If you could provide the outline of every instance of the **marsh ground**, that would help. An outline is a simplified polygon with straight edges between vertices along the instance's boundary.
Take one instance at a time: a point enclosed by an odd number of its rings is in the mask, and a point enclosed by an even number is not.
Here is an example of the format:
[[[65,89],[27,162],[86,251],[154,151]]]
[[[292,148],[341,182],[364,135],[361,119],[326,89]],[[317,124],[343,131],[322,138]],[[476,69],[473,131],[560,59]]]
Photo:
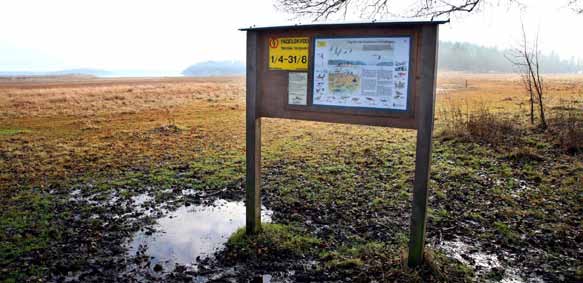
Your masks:
[[[137,233],[153,233],[156,220],[183,207],[193,205],[211,205],[218,199],[238,201],[244,197],[245,135],[244,78],[236,78],[88,79],[0,81],[0,279],[7,282],[36,281],[150,281],[235,280],[250,279],[259,274],[273,274],[275,281],[469,281],[534,280],[574,282],[583,278],[583,156],[577,142],[564,142],[577,133],[583,106],[583,76],[548,76],[546,105],[552,122],[569,113],[570,124],[553,122],[547,132],[528,124],[528,102],[517,77],[510,75],[474,75],[447,73],[439,76],[428,232],[433,264],[421,271],[402,268],[402,253],[407,240],[415,143],[415,131],[273,119],[266,119],[263,125],[263,204],[273,212],[267,238],[252,240],[236,233],[227,248],[190,266],[163,267],[149,264],[151,258],[145,253],[128,254],[127,242]],[[574,133],[564,131],[565,124],[575,128]]]

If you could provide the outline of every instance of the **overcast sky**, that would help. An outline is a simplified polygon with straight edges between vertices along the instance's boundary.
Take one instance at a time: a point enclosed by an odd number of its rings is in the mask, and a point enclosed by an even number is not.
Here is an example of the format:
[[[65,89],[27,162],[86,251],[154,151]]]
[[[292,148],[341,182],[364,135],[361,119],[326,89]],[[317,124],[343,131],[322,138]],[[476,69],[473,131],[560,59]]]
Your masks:
[[[272,25],[298,23],[298,20],[288,20],[291,16],[274,10],[272,0],[158,0],[122,1],[104,0],[94,1],[72,0],[19,0],[0,3],[0,71],[39,71],[77,68],[166,70],[178,72],[196,62],[211,60],[245,60],[245,34],[236,29],[253,25]],[[583,57],[583,37],[580,32],[583,25],[583,15],[576,15],[566,7],[566,0],[529,0],[527,9],[523,12],[517,7],[484,6],[481,13],[454,17],[451,23],[443,26],[440,32],[440,40],[462,41],[503,48],[511,47],[518,42],[520,27],[520,18],[524,19],[533,35],[539,29],[542,49],[547,52],[554,51],[560,54],[562,58]],[[505,0],[491,1],[505,4]],[[359,20],[350,15],[348,20]]]

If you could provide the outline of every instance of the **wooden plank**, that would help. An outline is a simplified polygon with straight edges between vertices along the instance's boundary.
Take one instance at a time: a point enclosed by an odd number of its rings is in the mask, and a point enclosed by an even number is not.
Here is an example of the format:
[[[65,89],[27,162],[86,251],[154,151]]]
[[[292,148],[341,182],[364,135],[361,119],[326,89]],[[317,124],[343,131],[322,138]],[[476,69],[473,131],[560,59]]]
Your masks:
[[[421,35],[420,64],[420,79],[417,86],[419,95],[417,103],[416,115],[417,119],[417,137],[416,154],[415,175],[413,195],[410,234],[408,264],[411,268],[423,264],[423,258],[425,242],[426,216],[428,192],[428,184],[430,173],[430,169],[432,146],[432,137],[434,117],[435,91],[437,59],[437,53],[438,25],[428,26],[423,26]]]
[[[246,234],[254,234],[261,230],[261,192],[260,188],[261,178],[261,121],[257,111],[258,100],[257,81],[257,33],[253,31],[247,31],[247,52],[246,87]]]

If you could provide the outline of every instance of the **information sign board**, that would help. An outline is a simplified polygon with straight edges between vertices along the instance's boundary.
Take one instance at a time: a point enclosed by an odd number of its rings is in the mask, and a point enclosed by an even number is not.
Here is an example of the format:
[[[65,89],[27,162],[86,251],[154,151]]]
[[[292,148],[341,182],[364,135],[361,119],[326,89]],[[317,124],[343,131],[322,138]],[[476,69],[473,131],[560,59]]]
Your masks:
[[[408,264],[413,267],[423,263],[429,179],[431,159],[438,43],[438,26],[448,21],[421,21],[417,22],[389,22],[303,25],[272,27],[254,27],[242,30],[247,31],[246,120],[246,230],[249,235],[261,232],[261,119],[266,118],[278,118],[401,128],[417,130],[415,165],[408,259]]]
[[[314,75],[313,84],[313,104],[332,106],[387,109],[406,111],[410,94],[409,87],[410,37],[357,37],[323,38],[317,37],[315,43],[313,71]]]

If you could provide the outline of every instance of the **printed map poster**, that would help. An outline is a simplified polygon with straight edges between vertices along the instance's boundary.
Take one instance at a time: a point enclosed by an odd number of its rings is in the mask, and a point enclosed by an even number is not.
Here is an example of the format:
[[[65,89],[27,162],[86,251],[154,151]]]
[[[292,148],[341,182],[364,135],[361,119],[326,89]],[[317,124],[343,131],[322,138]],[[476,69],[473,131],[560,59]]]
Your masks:
[[[408,103],[409,64],[410,58],[410,37],[358,37],[354,38],[315,38],[314,58],[313,105],[317,105],[386,109],[402,111],[407,111]]]

